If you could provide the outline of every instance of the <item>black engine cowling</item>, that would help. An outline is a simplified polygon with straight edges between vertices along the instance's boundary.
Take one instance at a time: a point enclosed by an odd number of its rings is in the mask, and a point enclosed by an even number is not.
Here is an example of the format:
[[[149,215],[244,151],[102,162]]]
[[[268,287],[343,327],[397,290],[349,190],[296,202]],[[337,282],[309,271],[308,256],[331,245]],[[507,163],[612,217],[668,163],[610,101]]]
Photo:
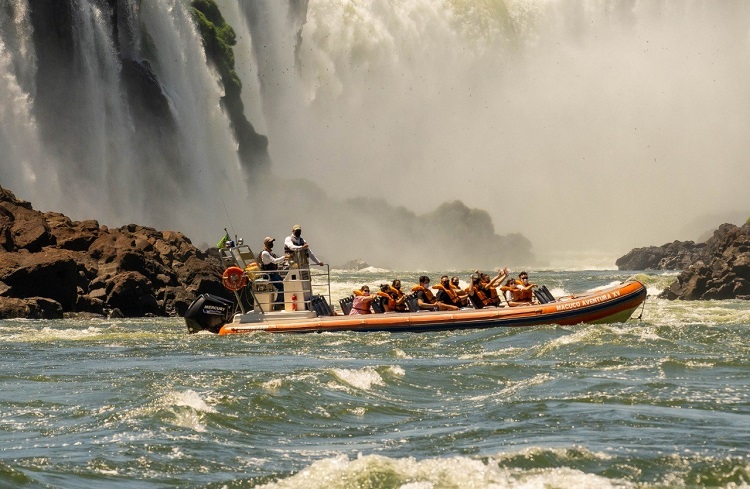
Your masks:
[[[218,333],[222,326],[230,322],[234,306],[232,302],[221,297],[209,294],[202,294],[190,305],[184,317],[186,322],[189,333],[196,333],[202,331],[209,331],[213,333]]]

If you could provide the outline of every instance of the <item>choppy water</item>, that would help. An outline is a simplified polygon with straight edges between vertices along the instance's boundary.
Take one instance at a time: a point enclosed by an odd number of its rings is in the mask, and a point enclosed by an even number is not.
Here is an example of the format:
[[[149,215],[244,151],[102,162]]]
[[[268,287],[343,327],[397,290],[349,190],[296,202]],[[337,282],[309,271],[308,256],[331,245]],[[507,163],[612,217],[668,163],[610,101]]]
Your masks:
[[[743,302],[669,302],[649,297],[642,320],[610,325],[552,326],[422,334],[349,333],[294,335],[255,334],[236,337],[188,335],[182,319],[138,319],[98,321],[0,321],[0,487],[99,487],[450,488],[750,487],[750,304]],[[531,272],[555,293],[579,291],[627,278],[626,272]],[[335,273],[334,297],[363,282],[375,285],[391,277],[391,273]],[[674,277],[640,274],[654,295]],[[400,274],[406,285],[419,274]]]

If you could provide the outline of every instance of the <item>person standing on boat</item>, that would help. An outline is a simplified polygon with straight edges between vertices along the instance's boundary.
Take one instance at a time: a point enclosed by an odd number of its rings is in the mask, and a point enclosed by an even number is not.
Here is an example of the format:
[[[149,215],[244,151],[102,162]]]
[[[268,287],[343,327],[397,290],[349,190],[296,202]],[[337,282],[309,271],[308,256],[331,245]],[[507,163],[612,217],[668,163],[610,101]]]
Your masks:
[[[320,266],[324,266],[325,264],[317,258],[309,248],[309,246],[301,236],[301,225],[294,225],[292,229],[292,234],[285,239],[284,245],[285,253],[291,255],[297,251],[304,250],[311,261]]]
[[[272,250],[275,238],[269,237],[264,238],[264,248],[260,255],[260,260],[261,270],[269,272],[268,275],[271,282],[277,291],[275,305],[275,310],[281,310],[284,305],[283,280],[281,276],[278,272],[280,265],[284,264],[287,260],[286,256],[277,257]]]

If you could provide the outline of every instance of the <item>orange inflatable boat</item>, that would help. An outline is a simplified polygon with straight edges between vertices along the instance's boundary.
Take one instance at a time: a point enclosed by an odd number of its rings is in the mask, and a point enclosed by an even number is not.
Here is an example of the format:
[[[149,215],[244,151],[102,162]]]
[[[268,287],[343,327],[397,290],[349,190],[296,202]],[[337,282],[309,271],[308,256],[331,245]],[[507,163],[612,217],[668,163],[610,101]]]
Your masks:
[[[190,333],[207,331],[224,335],[258,332],[287,333],[301,333],[335,331],[363,331],[417,332],[498,327],[522,327],[546,324],[572,325],[582,323],[607,323],[624,322],[644,303],[647,293],[644,284],[634,280],[584,293],[557,298],[538,296],[539,303],[516,307],[489,307],[481,309],[462,309],[455,311],[419,311],[412,307],[412,312],[391,312],[349,316],[335,313],[323,294],[314,294],[310,271],[304,259],[292,262],[292,267],[284,272],[284,278],[276,284],[270,276],[260,271],[255,263],[246,263],[241,257],[252,259],[252,252],[233,249],[222,251],[222,258],[229,267],[224,277],[237,296],[237,305],[220,297],[204,294],[194,301],[184,316]],[[244,310],[239,293],[247,291],[253,302],[253,310]]]

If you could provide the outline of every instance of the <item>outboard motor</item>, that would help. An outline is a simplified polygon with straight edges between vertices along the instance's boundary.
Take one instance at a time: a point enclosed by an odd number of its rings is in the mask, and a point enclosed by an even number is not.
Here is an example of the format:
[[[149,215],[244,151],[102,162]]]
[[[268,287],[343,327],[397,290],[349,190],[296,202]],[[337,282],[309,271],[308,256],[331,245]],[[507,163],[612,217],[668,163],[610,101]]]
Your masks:
[[[202,331],[209,331],[213,333],[218,333],[222,326],[230,322],[232,313],[234,306],[232,302],[221,297],[209,294],[202,294],[190,305],[184,317],[186,322],[189,333],[196,333]]]

